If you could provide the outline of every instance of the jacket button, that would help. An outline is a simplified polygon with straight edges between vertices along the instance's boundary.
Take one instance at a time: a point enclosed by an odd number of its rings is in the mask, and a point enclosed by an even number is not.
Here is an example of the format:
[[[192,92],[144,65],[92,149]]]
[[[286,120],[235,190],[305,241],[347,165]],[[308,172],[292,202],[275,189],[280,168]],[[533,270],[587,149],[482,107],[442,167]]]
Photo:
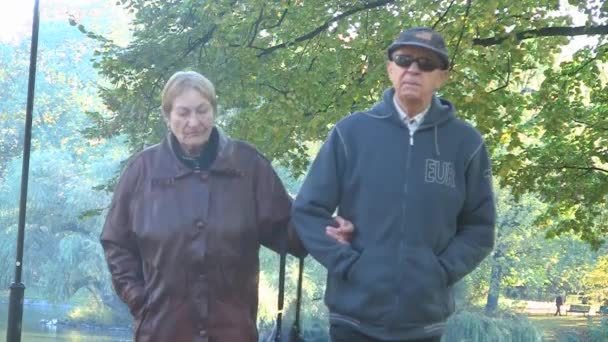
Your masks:
[[[207,173],[203,173],[200,175],[200,179],[203,181],[207,181],[209,176]]]
[[[207,332],[204,330],[200,330],[199,333],[200,336],[204,338],[207,337]]]
[[[197,220],[195,223],[197,228],[202,229],[205,227],[205,223],[201,220]]]

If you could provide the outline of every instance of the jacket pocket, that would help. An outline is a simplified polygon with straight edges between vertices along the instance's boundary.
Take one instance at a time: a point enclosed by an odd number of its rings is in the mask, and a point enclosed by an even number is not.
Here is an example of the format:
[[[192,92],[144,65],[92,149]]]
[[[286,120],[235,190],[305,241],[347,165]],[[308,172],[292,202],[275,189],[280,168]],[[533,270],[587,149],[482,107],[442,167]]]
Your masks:
[[[376,322],[386,320],[393,309],[396,297],[394,265],[384,249],[368,247],[362,251],[359,257],[349,270],[346,277],[332,276],[328,278],[327,288],[325,300],[331,312],[337,313],[361,321],[372,321]]]
[[[401,272],[398,307],[396,321],[405,324],[426,324],[438,322],[445,320],[449,314],[448,306],[450,298],[447,283],[447,276],[437,257],[430,248],[418,247],[409,246],[402,254],[400,264]]]

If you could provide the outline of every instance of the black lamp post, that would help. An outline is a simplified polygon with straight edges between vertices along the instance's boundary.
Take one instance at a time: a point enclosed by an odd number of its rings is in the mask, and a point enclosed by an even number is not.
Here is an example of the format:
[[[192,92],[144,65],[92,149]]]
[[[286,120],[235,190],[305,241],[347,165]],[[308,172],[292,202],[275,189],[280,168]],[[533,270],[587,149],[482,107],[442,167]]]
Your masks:
[[[22,266],[26,211],[29,168],[29,163],[31,144],[32,114],[33,109],[36,71],[37,50],[38,46],[39,18],[39,0],[35,0],[34,9],[32,31],[29,74],[25,129],[22,174],[19,215],[16,259],[15,266],[15,277],[10,289],[10,296],[7,335],[7,342],[21,342],[21,337],[24,293],[25,287],[22,281]]]

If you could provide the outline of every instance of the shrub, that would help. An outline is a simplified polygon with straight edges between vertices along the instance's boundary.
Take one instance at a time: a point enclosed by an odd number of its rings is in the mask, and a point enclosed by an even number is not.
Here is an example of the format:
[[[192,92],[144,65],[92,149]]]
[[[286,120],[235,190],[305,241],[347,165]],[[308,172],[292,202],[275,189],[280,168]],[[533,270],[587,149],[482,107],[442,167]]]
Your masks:
[[[490,317],[478,312],[460,311],[455,314],[448,320],[444,336],[442,341],[457,342],[526,342],[542,341],[542,335],[536,327],[524,315],[504,314],[500,317]]]

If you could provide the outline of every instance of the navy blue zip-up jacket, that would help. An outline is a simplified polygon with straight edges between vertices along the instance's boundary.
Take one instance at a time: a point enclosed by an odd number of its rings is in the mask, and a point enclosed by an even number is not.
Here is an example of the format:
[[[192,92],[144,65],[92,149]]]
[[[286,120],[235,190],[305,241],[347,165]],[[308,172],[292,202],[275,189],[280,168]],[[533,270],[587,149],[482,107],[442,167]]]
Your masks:
[[[328,274],[325,301],[330,311],[330,321],[348,325],[370,336],[381,339],[414,339],[442,335],[445,321],[454,310],[452,285],[473,270],[492,250],[495,233],[495,210],[490,162],[483,139],[476,129],[455,117],[452,104],[435,96],[427,114],[411,141],[407,127],[394,107],[394,89],[384,92],[384,98],[369,111],[350,115],[337,123],[316,158],[294,203],[292,217],[301,240],[311,255],[327,268]],[[350,245],[339,244],[325,235],[325,227],[331,224],[336,208],[341,216],[352,221],[355,226],[355,235]]]

